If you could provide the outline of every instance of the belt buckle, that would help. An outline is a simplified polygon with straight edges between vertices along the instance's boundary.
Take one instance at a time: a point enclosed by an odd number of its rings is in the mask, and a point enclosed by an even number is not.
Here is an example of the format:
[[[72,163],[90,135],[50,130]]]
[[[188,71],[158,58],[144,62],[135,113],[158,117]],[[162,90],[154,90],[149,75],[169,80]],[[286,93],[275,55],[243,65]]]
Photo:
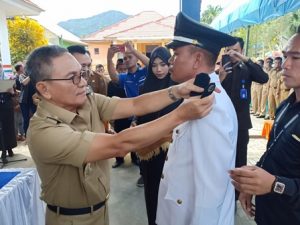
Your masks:
[[[110,193],[108,193],[105,199],[105,202],[109,199],[110,195]]]
[[[94,211],[94,206],[93,204],[90,208],[91,212],[92,215]]]

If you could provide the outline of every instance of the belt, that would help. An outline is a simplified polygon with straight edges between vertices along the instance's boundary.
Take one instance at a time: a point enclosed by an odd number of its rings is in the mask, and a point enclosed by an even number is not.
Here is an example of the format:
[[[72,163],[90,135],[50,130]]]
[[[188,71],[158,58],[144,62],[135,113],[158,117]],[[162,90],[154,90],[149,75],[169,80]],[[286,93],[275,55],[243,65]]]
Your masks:
[[[81,215],[91,213],[98,210],[99,209],[104,206],[108,198],[108,196],[105,200],[95,205],[89,207],[81,208],[65,208],[57,206],[55,206],[47,204],[48,209],[58,214],[65,215],[71,215],[69,216],[76,215]]]

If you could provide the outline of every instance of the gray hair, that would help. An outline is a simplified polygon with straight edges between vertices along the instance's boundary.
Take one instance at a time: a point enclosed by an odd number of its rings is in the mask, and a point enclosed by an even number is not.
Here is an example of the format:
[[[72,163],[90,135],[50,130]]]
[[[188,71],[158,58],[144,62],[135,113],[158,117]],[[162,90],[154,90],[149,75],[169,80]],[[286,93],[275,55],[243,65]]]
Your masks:
[[[47,79],[51,78],[51,74],[53,69],[53,65],[52,60],[68,52],[67,49],[60,47],[56,45],[51,45],[53,46],[46,46],[35,49],[28,57],[25,68],[25,73],[29,76],[31,81],[35,88],[37,82],[42,81],[45,79]]]

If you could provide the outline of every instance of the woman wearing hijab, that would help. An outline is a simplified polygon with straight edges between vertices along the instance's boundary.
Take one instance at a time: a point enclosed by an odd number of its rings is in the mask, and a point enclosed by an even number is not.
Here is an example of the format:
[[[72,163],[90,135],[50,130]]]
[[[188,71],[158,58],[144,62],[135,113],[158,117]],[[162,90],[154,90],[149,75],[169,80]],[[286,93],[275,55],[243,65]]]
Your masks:
[[[141,149],[138,153],[141,160],[141,165],[142,173],[144,181],[144,188],[146,205],[148,220],[148,225],[155,225],[158,192],[162,171],[166,157],[168,148],[171,138],[171,133],[169,136],[162,139],[158,142],[144,149]],[[155,91],[166,88],[175,84],[171,79],[169,72],[169,65],[168,61],[171,56],[169,51],[163,47],[156,47],[152,52],[150,58],[148,69],[148,74],[145,81],[144,85],[141,90],[141,94]],[[182,101],[178,101],[160,111],[143,116],[137,118],[137,124],[142,124],[156,119],[168,113],[176,108]]]

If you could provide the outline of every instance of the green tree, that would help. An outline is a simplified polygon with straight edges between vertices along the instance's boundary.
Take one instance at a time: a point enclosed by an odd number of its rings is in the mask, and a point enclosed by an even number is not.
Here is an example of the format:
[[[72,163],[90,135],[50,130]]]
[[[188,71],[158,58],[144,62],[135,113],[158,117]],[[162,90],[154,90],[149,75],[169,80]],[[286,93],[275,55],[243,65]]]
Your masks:
[[[203,11],[201,18],[201,22],[208,24],[210,24],[213,20],[216,17],[221,13],[222,9],[222,7],[218,5],[219,6],[216,6],[208,5],[207,9]]]
[[[290,13],[270,21],[261,24],[253,25],[250,28],[249,47],[248,52],[248,56],[253,57],[260,58],[264,58],[267,53],[274,51],[281,51],[285,45],[287,41],[296,31],[296,29],[300,22],[300,10],[299,10],[292,13]],[[241,37],[246,41],[247,28],[240,28],[232,33],[232,35]]]
[[[297,11],[297,12],[290,14],[289,18],[288,19],[288,24],[289,24],[288,28],[289,28],[287,32],[286,33],[290,36],[294,34],[294,32],[295,34],[300,23],[300,10]]]
[[[25,17],[26,18],[17,17],[13,17],[15,18],[8,19],[8,23],[9,41],[12,63],[14,64],[19,61],[23,61],[30,52],[36,48],[48,44],[48,42],[45,37],[44,33],[44,29],[39,23],[32,19]]]

